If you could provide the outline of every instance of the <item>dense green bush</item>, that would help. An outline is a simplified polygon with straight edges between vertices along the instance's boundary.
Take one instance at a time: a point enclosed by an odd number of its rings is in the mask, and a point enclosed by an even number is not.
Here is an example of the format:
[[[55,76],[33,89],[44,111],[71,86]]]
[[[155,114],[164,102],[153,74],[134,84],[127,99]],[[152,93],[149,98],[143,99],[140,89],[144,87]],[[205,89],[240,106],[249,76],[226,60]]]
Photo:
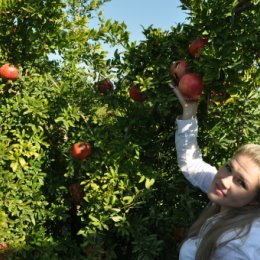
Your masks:
[[[188,184],[179,171],[176,162],[174,142],[175,118],[180,112],[180,106],[168,85],[170,81],[169,70],[171,62],[185,57],[193,71],[202,75],[205,85],[198,115],[200,122],[199,142],[206,160],[219,167],[240,144],[251,142],[259,143],[259,17],[259,5],[257,1],[203,1],[198,5],[197,1],[182,1],[182,8],[189,11],[188,23],[180,24],[166,32],[152,27],[144,29],[145,40],[140,43],[130,42],[125,24],[103,18],[101,9],[104,1],[13,1],[8,5],[0,4],[0,64],[11,63],[18,66],[21,77],[15,82],[2,81],[0,85],[0,232],[1,242],[8,244],[8,251],[0,250],[9,259],[52,260],[61,259],[127,259],[131,260],[178,259],[178,248],[187,229],[207,202],[207,198]],[[77,160],[71,156],[72,144],[84,141],[91,143],[93,153],[85,160]],[[190,42],[202,34],[209,40],[198,61],[189,56],[188,49]],[[128,90],[131,85],[138,85],[147,98],[142,104],[129,99]],[[115,88],[107,94],[99,93],[97,86],[99,80],[110,77]],[[103,43],[112,47],[123,46],[123,51],[116,50],[113,58],[107,58],[107,54],[102,48]],[[96,16],[99,22],[97,28],[92,28],[89,24]],[[58,55],[58,60],[53,60],[53,55]]]

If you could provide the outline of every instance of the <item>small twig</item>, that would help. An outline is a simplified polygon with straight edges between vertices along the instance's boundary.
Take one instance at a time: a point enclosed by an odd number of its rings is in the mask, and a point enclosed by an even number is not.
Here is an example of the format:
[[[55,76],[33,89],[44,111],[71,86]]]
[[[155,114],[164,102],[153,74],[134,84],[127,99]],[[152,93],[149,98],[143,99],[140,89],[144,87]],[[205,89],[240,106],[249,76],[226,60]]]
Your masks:
[[[84,113],[80,113],[80,115],[84,122],[87,126],[88,129],[93,136],[93,132],[87,120],[83,114]]]

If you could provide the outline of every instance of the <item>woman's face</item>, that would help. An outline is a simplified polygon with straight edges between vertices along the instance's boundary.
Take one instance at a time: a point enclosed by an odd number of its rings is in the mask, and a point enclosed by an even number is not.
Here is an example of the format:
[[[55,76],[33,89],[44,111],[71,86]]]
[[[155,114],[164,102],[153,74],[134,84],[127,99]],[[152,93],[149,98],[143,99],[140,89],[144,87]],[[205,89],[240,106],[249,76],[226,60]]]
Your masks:
[[[221,210],[240,207],[256,202],[255,199],[259,192],[260,188],[260,167],[246,155],[237,155],[219,170],[214,179],[208,191],[208,196],[211,201],[221,206]]]

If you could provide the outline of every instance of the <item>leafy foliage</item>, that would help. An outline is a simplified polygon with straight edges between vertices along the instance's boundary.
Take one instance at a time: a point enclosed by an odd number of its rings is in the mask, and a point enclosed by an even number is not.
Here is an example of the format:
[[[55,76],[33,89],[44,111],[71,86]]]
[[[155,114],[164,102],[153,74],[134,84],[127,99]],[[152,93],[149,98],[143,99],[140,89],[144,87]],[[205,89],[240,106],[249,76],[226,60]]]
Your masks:
[[[14,6],[15,2],[14,0],[1,0],[0,3],[0,10],[4,11],[8,9],[10,9]]]
[[[202,75],[205,85],[199,113],[200,127],[199,141],[206,160],[218,166],[225,162],[237,147],[244,143],[251,142],[259,143],[259,18],[259,4],[255,1],[201,1],[183,0],[181,7],[189,12],[188,23],[180,24],[168,31],[162,31],[151,26],[143,30],[146,39],[140,43],[129,42],[129,33],[124,23],[104,19],[101,9],[105,1],[47,1],[15,1],[6,9],[1,8],[0,27],[0,64],[13,63],[19,67],[21,77],[16,82],[2,81],[0,87],[0,188],[0,238],[9,245],[7,252],[0,252],[10,259],[29,259],[33,260],[58,259],[143,259],[178,259],[178,247],[187,229],[207,202],[207,198],[188,184],[179,171],[176,162],[174,142],[175,118],[180,112],[180,106],[168,85],[170,81],[169,69],[171,62],[185,58],[193,71]],[[72,144],[82,141],[91,142],[93,149],[91,156],[84,160],[77,160],[71,156]],[[192,40],[202,34],[210,40],[197,61],[188,55],[188,47]],[[131,85],[138,85],[146,97],[145,103],[137,103],[130,99],[128,91]],[[112,79],[114,86],[113,90],[105,94],[98,91],[97,85],[99,81],[106,78]],[[111,59],[103,48],[103,44],[116,49]],[[99,25],[91,27],[91,20],[96,20]],[[74,183],[77,190],[71,188]]]

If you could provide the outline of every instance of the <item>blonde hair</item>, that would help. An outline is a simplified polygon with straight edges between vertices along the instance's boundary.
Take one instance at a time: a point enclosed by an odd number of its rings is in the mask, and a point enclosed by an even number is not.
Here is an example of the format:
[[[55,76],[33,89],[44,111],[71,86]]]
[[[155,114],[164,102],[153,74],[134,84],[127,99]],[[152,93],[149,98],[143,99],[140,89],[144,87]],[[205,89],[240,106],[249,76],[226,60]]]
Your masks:
[[[216,249],[225,245],[232,240],[240,238],[247,235],[251,228],[252,224],[255,219],[260,218],[260,186],[259,188],[259,192],[256,198],[258,203],[253,205],[247,205],[243,207],[239,208],[234,208],[224,212],[220,212],[220,206],[214,203],[210,202],[204,210],[197,220],[191,227],[188,233],[187,238],[198,236],[200,231],[201,233],[204,230],[203,236],[197,251],[196,256],[196,260],[207,260],[211,258],[213,254]],[[259,167],[260,172],[260,145],[256,144],[247,144],[242,146],[235,152],[233,157],[240,155],[246,155],[250,157]],[[233,237],[227,240],[219,242],[219,240],[224,233],[233,230],[235,230]],[[213,222],[208,218],[212,218]]]
[[[233,157],[238,156],[236,155],[241,155],[241,154],[249,156],[260,168],[260,145],[258,144],[246,144],[242,146],[235,152]]]

